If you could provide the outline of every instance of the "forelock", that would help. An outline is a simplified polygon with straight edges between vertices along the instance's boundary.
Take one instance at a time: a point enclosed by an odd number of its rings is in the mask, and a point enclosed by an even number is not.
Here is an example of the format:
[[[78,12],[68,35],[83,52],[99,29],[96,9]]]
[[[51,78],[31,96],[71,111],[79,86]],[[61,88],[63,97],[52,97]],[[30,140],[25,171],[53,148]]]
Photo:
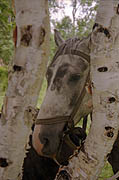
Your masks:
[[[58,49],[50,65],[50,66],[53,65],[53,64],[57,58],[58,56],[66,54],[71,54],[71,49],[77,49],[79,44],[81,40],[79,38],[75,37],[76,38],[70,38],[65,41]]]

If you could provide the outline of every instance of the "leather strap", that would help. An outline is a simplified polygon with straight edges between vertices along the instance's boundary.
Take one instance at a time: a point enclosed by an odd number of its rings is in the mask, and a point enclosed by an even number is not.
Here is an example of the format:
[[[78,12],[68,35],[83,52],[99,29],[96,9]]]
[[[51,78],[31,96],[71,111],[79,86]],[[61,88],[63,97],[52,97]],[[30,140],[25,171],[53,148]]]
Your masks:
[[[72,112],[70,116],[70,118],[68,122],[68,126],[69,128],[73,128],[74,126],[74,120],[73,122],[74,117],[78,110],[80,106],[85,94],[86,94],[86,88],[85,88],[88,81],[89,81],[90,77],[90,72],[89,72],[86,79],[85,84],[83,87],[82,92],[81,93],[77,99],[77,101],[75,107]]]
[[[64,122],[68,122],[68,121],[70,117],[71,116],[56,116],[58,117],[44,119],[37,119],[35,123],[36,124],[47,125],[56,124]]]
[[[71,54],[73,55],[77,55],[82,57],[88,61],[89,63],[90,61],[90,56],[82,52],[82,51],[71,49]]]

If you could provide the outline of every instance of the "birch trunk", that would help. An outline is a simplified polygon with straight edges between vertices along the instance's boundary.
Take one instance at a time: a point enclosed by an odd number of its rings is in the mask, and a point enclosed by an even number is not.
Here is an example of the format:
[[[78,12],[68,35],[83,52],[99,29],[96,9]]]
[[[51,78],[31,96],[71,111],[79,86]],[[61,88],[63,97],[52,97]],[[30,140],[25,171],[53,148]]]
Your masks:
[[[100,173],[108,154],[111,150],[118,133],[119,127],[119,1],[115,0],[116,1],[110,0],[100,0],[100,3],[95,23],[91,37],[91,76],[93,96],[92,95],[93,105],[93,118],[89,134],[87,138],[83,148],[80,152],[78,156],[73,158],[65,169],[69,173],[70,177],[69,179],[92,180],[98,179]]]
[[[8,90],[7,90],[2,111],[2,116],[0,122],[0,180],[21,180],[22,176],[22,166],[25,154],[26,148],[26,143],[29,136],[32,123],[32,111],[36,106],[38,97],[42,82],[46,69],[48,59],[49,51],[49,33],[50,35],[49,23],[48,0],[15,0],[16,18],[17,32],[18,36],[17,41],[17,45],[12,69],[9,74]]]

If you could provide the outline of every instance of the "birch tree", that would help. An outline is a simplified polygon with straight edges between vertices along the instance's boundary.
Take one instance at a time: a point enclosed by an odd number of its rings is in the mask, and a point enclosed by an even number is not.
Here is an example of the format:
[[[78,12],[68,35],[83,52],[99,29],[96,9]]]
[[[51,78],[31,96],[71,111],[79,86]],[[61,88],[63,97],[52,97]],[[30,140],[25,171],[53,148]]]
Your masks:
[[[2,110],[2,115],[0,121],[0,180],[22,180],[22,166],[25,154],[26,148],[26,143],[29,136],[32,123],[32,115],[33,111],[36,106],[39,93],[46,68],[47,63],[48,59],[49,49],[49,23],[48,0],[19,0],[15,0],[16,21],[17,31],[17,42],[13,64],[12,68],[9,73],[9,77],[8,88],[4,100],[4,104]]]
[[[85,142],[84,146],[81,150],[77,157],[73,157],[69,163],[68,167],[64,168],[68,174],[68,178],[73,180],[77,179],[84,180],[94,180],[98,179],[100,173],[103,167],[108,154],[111,150],[118,133],[119,127],[119,0],[100,0],[100,2],[95,22],[91,36],[90,42],[91,58],[91,73],[92,91],[93,111],[92,122],[89,134]]]

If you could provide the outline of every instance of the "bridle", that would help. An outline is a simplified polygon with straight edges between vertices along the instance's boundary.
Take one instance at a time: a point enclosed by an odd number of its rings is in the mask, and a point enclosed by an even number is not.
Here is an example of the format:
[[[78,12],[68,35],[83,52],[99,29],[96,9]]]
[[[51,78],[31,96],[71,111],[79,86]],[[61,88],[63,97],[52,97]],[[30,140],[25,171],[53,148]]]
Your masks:
[[[89,84],[90,76],[89,72],[88,72],[83,88],[80,94],[77,99],[75,107],[72,112],[69,116],[60,116],[51,118],[43,119],[37,119],[35,123],[35,124],[46,125],[58,124],[59,123],[67,122],[67,127],[66,131],[63,132],[63,135],[61,141],[59,145],[59,149],[58,150],[55,159],[54,157],[55,162],[59,165],[64,165],[69,159],[69,157],[71,158],[72,153],[73,155],[72,157],[80,151],[81,145],[84,141],[83,137],[81,141],[81,142],[82,143],[77,146],[70,138],[70,134],[74,129],[74,132],[76,128],[74,126],[74,119],[75,115],[77,112],[86,93],[86,86],[88,82]],[[76,55],[83,58],[88,62],[90,62],[90,56],[80,51],[71,49],[70,51],[70,54],[75,55]],[[65,156],[66,159],[65,160],[63,155],[63,163],[62,160],[62,154],[64,147],[64,146],[68,146],[70,150],[71,154],[67,155],[69,156],[66,155]],[[65,54],[69,54],[69,53],[65,53]],[[56,59],[58,57],[57,55]],[[80,127],[79,130],[80,132]],[[75,150],[75,154],[74,152]],[[84,132],[85,134],[85,131]]]
[[[86,78],[85,83],[81,92],[78,98],[77,99],[75,107],[72,112],[71,115],[67,116],[59,116],[51,118],[43,119],[37,119],[35,123],[35,124],[48,125],[56,124],[66,122],[68,123],[68,128],[71,129],[74,127],[74,117],[78,110],[80,106],[85,94],[86,94],[86,88],[85,88],[87,83],[89,82],[90,76],[89,71],[88,74]],[[72,49],[70,50],[70,54],[75,55],[76,55],[83,58],[88,62],[90,62],[90,56],[86,54],[81,51],[76,50]],[[65,54],[67,54],[66,52]]]

